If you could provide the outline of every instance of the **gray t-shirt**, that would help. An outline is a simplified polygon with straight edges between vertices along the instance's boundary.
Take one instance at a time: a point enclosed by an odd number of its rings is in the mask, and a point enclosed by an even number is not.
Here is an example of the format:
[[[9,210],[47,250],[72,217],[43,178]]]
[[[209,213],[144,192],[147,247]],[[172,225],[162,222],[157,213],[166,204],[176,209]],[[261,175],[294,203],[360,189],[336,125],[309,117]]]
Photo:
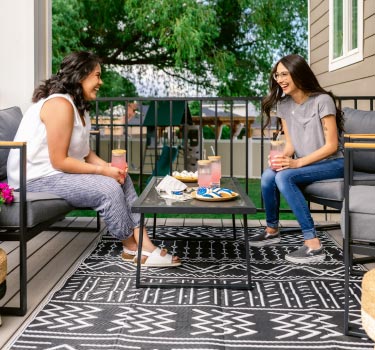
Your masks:
[[[300,104],[295,103],[291,97],[287,96],[277,104],[277,116],[285,120],[287,125],[290,137],[294,147],[296,158],[300,158],[305,156],[324,146],[325,142],[321,119],[329,115],[336,115],[336,110],[335,105],[331,97],[327,94],[317,94],[315,95],[310,95],[304,103]],[[329,157],[330,159],[343,157],[343,150],[339,135],[338,134],[339,146],[337,152]]]

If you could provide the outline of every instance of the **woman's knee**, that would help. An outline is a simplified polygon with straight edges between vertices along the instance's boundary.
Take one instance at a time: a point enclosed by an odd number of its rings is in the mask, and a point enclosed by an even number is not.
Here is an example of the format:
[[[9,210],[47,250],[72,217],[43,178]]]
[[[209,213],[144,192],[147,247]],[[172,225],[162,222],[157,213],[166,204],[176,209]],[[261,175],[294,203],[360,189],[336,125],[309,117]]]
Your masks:
[[[266,187],[275,182],[275,177],[276,173],[272,170],[268,168],[262,173],[261,180],[261,186],[262,188]]]
[[[275,178],[275,182],[281,193],[283,193],[284,190],[289,189],[291,184],[293,184],[293,175],[291,171],[287,170],[283,170],[283,171],[278,172],[276,177]]]
[[[97,187],[97,194],[104,199],[109,200],[113,200],[117,201],[121,199],[122,196],[123,198],[123,192],[121,187],[117,181],[115,179],[107,177],[107,178],[100,182],[102,183]]]

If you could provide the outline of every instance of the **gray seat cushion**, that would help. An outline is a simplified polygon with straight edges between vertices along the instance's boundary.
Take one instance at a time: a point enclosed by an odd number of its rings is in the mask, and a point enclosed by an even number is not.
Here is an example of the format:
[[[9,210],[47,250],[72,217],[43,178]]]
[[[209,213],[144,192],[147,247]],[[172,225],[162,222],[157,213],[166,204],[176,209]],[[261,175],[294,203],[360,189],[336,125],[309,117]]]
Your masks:
[[[322,199],[335,201],[342,202],[344,199],[344,178],[338,178],[336,179],[332,179],[317,181],[309,185],[304,188],[304,193],[308,195],[312,195]],[[354,184],[359,185],[370,185],[375,186],[375,174],[360,172],[354,172],[353,176]]]
[[[309,185],[304,188],[304,193],[308,195],[312,195],[315,197],[327,200],[337,201],[342,202],[344,195],[344,181],[342,177],[337,179],[333,179],[317,181]]]
[[[375,240],[375,200],[374,202],[375,194],[375,186],[352,186],[349,193],[350,230],[352,239],[363,241],[374,242]],[[344,235],[345,225],[345,217],[344,206],[341,213],[341,226],[342,232]]]
[[[306,195],[315,197],[323,201],[338,202],[338,209],[344,198],[344,178],[337,178],[339,179],[334,179],[318,181],[305,187],[303,191]],[[343,108],[345,123],[345,133],[356,134],[371,133],[375,133],[375,111],[363,111],[345,107],[347,108]],[[365,152],[357,151],[354,156],[354,184],[369,185],[375,185],[375,152]]]
[[[34,193],[29,191],[27,194],[27,227],[33,227],[38,224],[60,216],[62,216],[75,209],[67,203],[64,199],[52,194],[39,192]],[[2,205],[0,213],[0,226],[19,226],[20,222],[19,211],[19,205],[20,201],[19,192],[14,192],[15,199],[13,203],[9,205]]]
[[[11,107],[7,109],[0,110],[0,141],[13,141],[15,135],[17,131],[19,125],[23,116],[21,111],[19,107]],[[7,175],[6,172],[6,165],[9,152],[9,149],[0,149],[0,181],[5,179]]]

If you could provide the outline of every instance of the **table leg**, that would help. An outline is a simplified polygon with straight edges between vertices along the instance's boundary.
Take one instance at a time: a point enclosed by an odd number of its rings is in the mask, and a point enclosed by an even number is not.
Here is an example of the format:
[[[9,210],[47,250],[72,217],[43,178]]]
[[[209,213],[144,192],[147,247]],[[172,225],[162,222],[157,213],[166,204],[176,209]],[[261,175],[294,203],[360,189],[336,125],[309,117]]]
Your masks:
[[[140,288],[141,267],[142,251],[143,240],[144,220],[144,215],[145,214],[141,213],[140,224],[139,232],[138,251],[137,259],[136,278],[136,288]]]
[[[153,238],[155,241],[156,237],[156,222],[157,216],[158,215],[154,214],[153,219]]]
[[[249,246],[248,233],[247,216],[245,215],[243,216],[244,224],[244,233],[245,255],[246,263],[247,279],[247,283],[239,285],[233,284],[233,285],[209,283],[205,284],[186,283],[182,284],[170,283],[151,283],[145,282],[141,284],[141,261],[143,240],[144,218],[144,214],[141,214],[140,225],[140,233],[138,245],[137,265],[136,270],[136,288],[148,287],[155,288],[175,288],[182,287],[187,288],[191,287],[196,288],[202,288],[207,287],[207,288],[230,289],[253,289],[251,281],[251,274],[250,253]]]
[[[253,287],[251,281],[251,272],[250,255],[249,246],[248,233],[247,216],[245,215],[243,215],[244,225],[244,235],[245,253],[246,265],[248,281],[248,287],[249,289],[253,289]]]
[[[235,240],[237,239],[236,228],[235,220],[235,216],[236,215],[232,214],[232,218],[233,230],[233,239]]]

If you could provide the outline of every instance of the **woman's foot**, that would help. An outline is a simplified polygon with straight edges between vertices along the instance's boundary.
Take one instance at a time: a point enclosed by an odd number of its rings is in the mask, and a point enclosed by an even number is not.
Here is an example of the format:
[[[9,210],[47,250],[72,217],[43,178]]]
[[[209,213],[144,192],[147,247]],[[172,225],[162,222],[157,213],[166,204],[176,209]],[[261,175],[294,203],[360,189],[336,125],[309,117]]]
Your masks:
[[[309,239],[304,241],[304,245],[306,245],[308,247],[313,250],[319,249],[321,247],[321,243],[319,239],[315,237],[316,238]]]
[[[124,246],[123,245],[123,249],[121,257],[123,261],[129,262],[133,262],[135,257],[136,257],[137,253],[137,248],[136,248],[133,250],[128,249]]]
[[[266,227],[262,232],[254,236],[249,239],[249,244],[250,246],[261,247],[263,246],[275,244],[280,242],[280,237],[279,230],[277,229]]]
[[[143,233],[142,252],[145,252],[145,255],[142,254],[142,261],[146,259],[151,254],[157,249],[161,250],[159,254],[162,260],[165,257],[171,257],[170,266],[177,266],[181,265],[180,257],[168,254],[166,249],[161,249],[155,246],[150,239],[145,229],[144,228]],[[134,251],[138,252],[139,233],[139,229],[138,227],[134,229],[134,234],[127,239],[122,241],[124,248],[130,251]]]
[[[176,267],[181,265],[181,262],[179,258],[180,257],[169,255],[167,249],[161,249],[157,247],[151,252],[143,250],[142,252],[141,263],[142,266],[151,267]],[[137,258],[134,259],[134,264],[137,264]]]
[[[285,260],[289,261],[296,264],[304,264],[319,263],[324,261],[326,257],[326,255],[324,249],[322,245],[320,245],[320,247],[316,249],[309,248],[307,245],[303,245],[303,246],[296,250],[290,253],[285,256]]]
[[[122,260],[129,262],[131,262],[136,261],[136,257],[138,252],[138,248],[136,244],[135,244],[127,246],[123,245]],[[148,257],[146,254],[150,254],[155,251],[158,247],[154,246],[148,246],[148,249],[143,249],[142,251],[142,265],[144,262]],[[181,259],[177,256],[172,256],[172,260],[171,260],[173,264],[177,263],[181,264]],[[160,254],[162,258],[168,254],[169,256],[167,249],[161,249],[161,250]],[[147,253],[144,255],[143,253]]]

